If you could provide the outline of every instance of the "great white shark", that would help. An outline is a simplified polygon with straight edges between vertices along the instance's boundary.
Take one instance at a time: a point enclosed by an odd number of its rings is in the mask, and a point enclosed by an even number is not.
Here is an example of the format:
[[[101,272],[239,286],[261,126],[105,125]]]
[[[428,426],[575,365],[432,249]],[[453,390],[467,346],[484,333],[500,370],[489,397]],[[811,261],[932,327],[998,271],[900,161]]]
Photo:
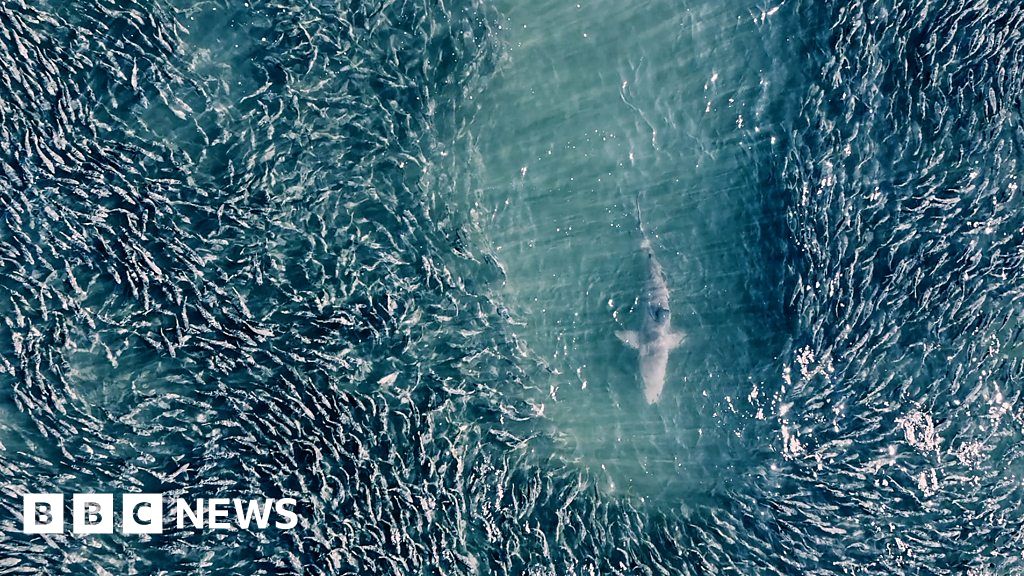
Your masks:
[[[627,345],[638,351],[640,375],[644,386],[644,396],[648,404],[654,404],[660,400],[665,385],[670,352],[679,346],[685,340],[685,334],[672,328],[671,323],[671,310],[669,304],[669,290],[664,271],[654,253],[650,240],[644,230],[638,196],[637,201],[637,216],[642,237],[640,248],[645,257],[647,272],[644,289],[639,300],[642,317],[640,330],[617,331],[616,336]]]

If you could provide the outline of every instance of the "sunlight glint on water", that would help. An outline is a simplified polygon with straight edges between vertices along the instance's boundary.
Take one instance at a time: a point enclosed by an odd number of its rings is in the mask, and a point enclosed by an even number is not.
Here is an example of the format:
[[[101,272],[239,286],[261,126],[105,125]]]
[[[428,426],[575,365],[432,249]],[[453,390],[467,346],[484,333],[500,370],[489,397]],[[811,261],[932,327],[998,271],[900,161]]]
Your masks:
[[[760,42],[766,25],[752,17],[747,4],[653,2],[624,11],[620,2],[513,2],[504,6],[507,53],[482,98],[472,131],[484,182],[471,201],[473,221],[507,275],[499,298],[510,306],[515,331],[552,374],[532,402],[550,420],[560,440],[558,455],[579,463],[607,491],[678,501],[679,495],[707,495],[744,465],[743,428],[750,418],[731,409],[756,388],[778,386],[750,375],[769,374],[779,346],[778,317],[776,254],[759,250],[768,221],[756,158],[773,147],[773,127],[764,116],[770,92],[777,89]],[[646,274],[634,205],[639,194],[645,227],[669,279],[674,325],[689,337],[670,357],[669,376],[662,402],[648,407],[643,398],[635,353],[614,338],[615,330],[636,329],[641,318],[635,306]]]

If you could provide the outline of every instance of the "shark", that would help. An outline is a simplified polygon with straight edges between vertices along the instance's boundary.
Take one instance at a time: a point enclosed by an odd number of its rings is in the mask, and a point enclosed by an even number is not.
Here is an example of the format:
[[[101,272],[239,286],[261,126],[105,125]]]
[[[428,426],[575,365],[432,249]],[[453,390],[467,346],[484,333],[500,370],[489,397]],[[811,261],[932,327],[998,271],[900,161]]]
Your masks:
[[[643,291],[639,299],[639,306],[642,316],[639,330],[616,331],[617,338],[639,353],[639,370],[644,389],[644,396],[648,404],[656,404],[660,399],[665,386],[669,356],[671,352],[685,341],[685,333],[673,329],[671,322],[671,310],[669,304],[669,288],[664,271],[654,252],[651,242],[644,229],[638,195],[637,200],[637,215],[642,236],[640,247],[646,261],[646,279]]]

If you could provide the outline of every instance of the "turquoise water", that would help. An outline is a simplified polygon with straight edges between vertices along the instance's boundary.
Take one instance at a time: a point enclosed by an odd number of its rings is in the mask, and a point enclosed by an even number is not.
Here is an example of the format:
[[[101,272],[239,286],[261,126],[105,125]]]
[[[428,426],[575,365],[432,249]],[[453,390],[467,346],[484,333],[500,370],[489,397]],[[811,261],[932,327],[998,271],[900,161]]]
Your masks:
[[[1021,568],[1020,294],[1022,233],[1019,183],[1024,72],[1017,35],[1024,13],[1011,2],[538,2],[105,2],[0,3],[0,480],[0,574],[1014,574]],[[162,491],[169,498],[296,498],[300,524],[291,531],[167,529],[162,535],[28,535],[20,531],[22,493]],[[687,337],[669,356],[664,393],[654,405],[644,399],[639,357],[614,334],[640,328],[646,313],[644,237],[665,271],[674,328]]]
[[[558,455],[581,465],[609,492],[688,503],[707,496],[753,462],[743,438],[747,395],[776,393],[779,375],[770,373],[782,345],[782,302],[777,290],[780,250],[763,239],[780,229],[778,205],[762,188],[758,155],[777,153],[782,129],[767,113],[783,88],[763,44],[763,28],[770,26],[739,5],[654,3],[632,6],[600,2],[508,6],[501,10],[506,50],[476,107],[467,156],[475,179],[465,204],[481,242],[502,268],[504,278],[493,294],[510,310],[510,326],[528,355],[552,372],[535,380],[534,408],[549,420],[559,441]],[[639,384],[636,355],[615,339],[614,330],[635,329],[640,317],[637,304],[645,275],[635,203],[638,197],[658,257],[663,260],[671,287],[674,324],[687,334],[685,346],[673,354],[664,401],[647,407]]]

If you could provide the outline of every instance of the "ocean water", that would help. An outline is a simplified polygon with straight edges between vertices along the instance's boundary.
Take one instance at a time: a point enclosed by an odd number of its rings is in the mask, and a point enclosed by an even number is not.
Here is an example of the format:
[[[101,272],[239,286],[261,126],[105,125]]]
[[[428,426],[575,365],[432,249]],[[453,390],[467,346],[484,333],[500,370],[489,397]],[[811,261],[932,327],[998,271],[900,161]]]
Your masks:
[[[490,292],[509,311],[509,328],[526,352],[550,372],[530,382],[538,389],[529,401],[549,422],[557,443],[556,455],[580,465],[602,491],[687,508],[717,493],[755,462],[760,440],[752,438],[739,403],[750,394],[775,393],[778,355],[786,342],[781,293],[781,203],[762,182],[768,175],[758,156],[778,153],[782,127],[769,115],[785,85],[765,48],[765,23],[738,7],[725,10],[719,2],[682,6],[669,2],[630,6],[609,2],[550,4],[539,10],[515,4],[501,9],[506,52],[493,78],[477,102],[468,166],[474,178],[466,206],[480,243],[502,268],[501,283]],[[616,340],[614,330],[636,329],[642,314],[639,299],[646,274],[640,219],[669,278],[674,326],[687,335],[685,345],[671,356],[671,369],[662,402],[649,407],[640,390],[636,353]]]
[[[633,1],[134,2],[0,2],[0,574],[1015,574],[1024,566],[1020,320],[1024,254],[1021,190],[1024,7],[1000,1]],[[300,522],[294,530],[166,530],[161,535],[31,535],[20,532],[22,493],[162,491],[168,498],[296,498]],[[655,405],[645,402],[636,354],[614,336],[642,323],[645,236],[665,271],[675,327],[687,337],[670,355],[664,394]]]

